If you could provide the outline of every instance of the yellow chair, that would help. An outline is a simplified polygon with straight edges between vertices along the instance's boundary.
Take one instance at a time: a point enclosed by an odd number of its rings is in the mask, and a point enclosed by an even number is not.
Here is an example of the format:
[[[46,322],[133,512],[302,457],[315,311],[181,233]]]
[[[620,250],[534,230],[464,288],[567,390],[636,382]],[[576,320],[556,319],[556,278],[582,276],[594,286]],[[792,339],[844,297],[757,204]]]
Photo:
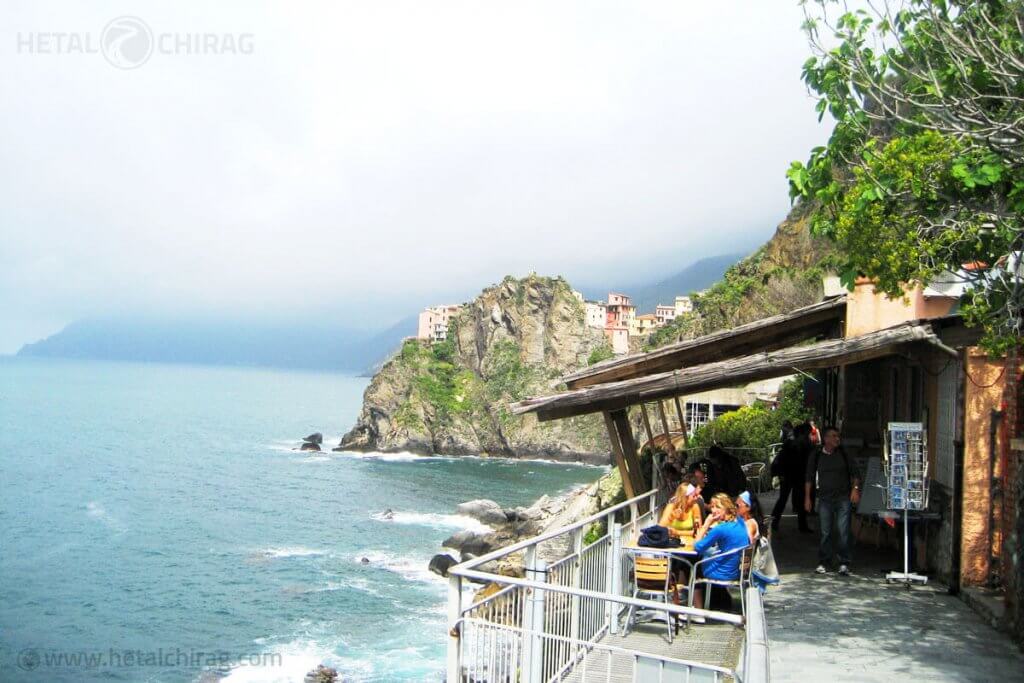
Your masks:
[[[672,579],[669,558],[658,555],[645,556],[641,554],[632,554],[634,573],[634,589],[632,597],[637,598],[644,597],[652,600],[659,599],[668,605],[670,596],[675,597],[678,604],[678,595],[677,588]],[[627,635],[633,622],[636,606],[630,605],[623,631],[623,636]],[[665,618],[669,644],[673,638],[673,624],[675,620],[670,613],[665,612]]]

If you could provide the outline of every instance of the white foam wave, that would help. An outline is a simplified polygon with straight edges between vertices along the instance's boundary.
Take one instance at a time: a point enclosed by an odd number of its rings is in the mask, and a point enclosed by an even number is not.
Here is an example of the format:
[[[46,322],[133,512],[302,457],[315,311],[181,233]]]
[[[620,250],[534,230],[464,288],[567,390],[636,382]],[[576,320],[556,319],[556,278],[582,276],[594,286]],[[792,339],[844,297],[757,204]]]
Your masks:
[[[89,501],[86,505],[86,512],[88,516],[98,520],[110,529],[118,534],[123,534],[126,530],[125,525],[117,518],[109,514],[101,502],[97,501]]]
[[[381,569],[395,574],[407,580],[442,586],[446,583],[446,579],[428,570],[429,558],[394,554],[378,551],[366,551],[368,552],[353,555],[353,561],[370,569]],[[369,560],[364,564],[363,559]]]
[[[326,551],[299,546],[287,546],[283,547],[273,547],[259,550],[254,553],[256,556],[268,559],[274,559],[296,557],[304,557],[325,555]]]
[[[294,641],[275,648],[255,661],[240,663],[234,666],[222,680],[232,683],[292,683],[302,681],[307,673],[315,669],[322,663],[326,663],[332,656],[332,650],[315,641]]]
[[[314,455],[298,460],[298,462],[303,463],[313,463],[326,462],[330,460],[330,457],[326,455]]]
[[[339,455],[356,459],[373,460],[377,460],[387,462],[422,462],[451,460],[453,458],[446,456],[428,456],[407,452],[398,452],[388,453],[372,451],[371,452],[339,451]]]
[[[453,514],[406,512],[395,512],[383,512],[372,514],[371,518],[378,521],[402,524],[425,526],[442,529],[462,529],[485,533],[493,530],[491,527],[469,516]]]

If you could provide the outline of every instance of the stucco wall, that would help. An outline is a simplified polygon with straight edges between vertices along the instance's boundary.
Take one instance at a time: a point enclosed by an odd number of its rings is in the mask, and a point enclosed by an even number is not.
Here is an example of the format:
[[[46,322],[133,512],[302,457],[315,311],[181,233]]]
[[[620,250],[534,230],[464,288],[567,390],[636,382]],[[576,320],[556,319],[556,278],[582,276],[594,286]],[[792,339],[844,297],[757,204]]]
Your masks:
[[[884,294],[876,292],[873,284],[865,279],[856,284],[854,291],[847,294],[846,336],[856,336],[886,328],[911,320],[939,317],[948,314],[956,302],[954,298],[938,297],[924,297],[922,287],[910,288],[905,298],[888,299]]]
[[[990,548],[989,528],[991,508],[990,438],[991,410],[999,408],[1003,385],[999,381],[1004,361],[991,361],[979,348],[973,347],[967,350],[964,417],[964,453],[961,576],[962,586],[983,585],[988,578]]]

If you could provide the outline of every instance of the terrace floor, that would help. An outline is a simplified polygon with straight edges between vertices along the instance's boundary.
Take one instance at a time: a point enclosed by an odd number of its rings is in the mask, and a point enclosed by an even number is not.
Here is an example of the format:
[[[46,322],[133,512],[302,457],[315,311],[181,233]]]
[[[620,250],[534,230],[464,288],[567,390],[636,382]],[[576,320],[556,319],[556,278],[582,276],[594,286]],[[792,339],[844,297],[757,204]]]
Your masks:
[[[649,621],[636,624],[624,638],[621,634],[605,636],[599,643],[646,653],[680,659],[732,669],[736,668],[744,633],[741,628],[728,624],[716,624],[692,625],[686,630],[680,629],[670,645],[667,639],[666,628],[663,621]],[[611,683],[629,683],[633,681],[633,657],[625,653],[612,653],[610,657],[608,651],[594,650],[586,658],[585,667],[582,661],[565,680],[574,682],[607,681]],[[713,680],[699,677],[695,673],[690,680],[694,681]],[[665,681],[677,680],[666,676]]]
[[[896,553],[855,545],[851,577],[841,577],[834,573],[815,575],[817,534],[798,534],[795,516],[783,517],[781,531],[773,535],[773,546],[782,584],[769,590],[764,601],[770,646],[772,683],[827,681],[834,683],[896,683],[902,681],[953,681],[967,683],[1024,681],[1024,656],[1006,634],[995,630],[957,597],[949,595],[945,585],[931,582],[924,586],[886,585],[884,572],[900,568],[902,560]],[[775,494],[762,494],[762,504],[770,510]],[[816,529],[817,517],[810,517],[810,525]]]

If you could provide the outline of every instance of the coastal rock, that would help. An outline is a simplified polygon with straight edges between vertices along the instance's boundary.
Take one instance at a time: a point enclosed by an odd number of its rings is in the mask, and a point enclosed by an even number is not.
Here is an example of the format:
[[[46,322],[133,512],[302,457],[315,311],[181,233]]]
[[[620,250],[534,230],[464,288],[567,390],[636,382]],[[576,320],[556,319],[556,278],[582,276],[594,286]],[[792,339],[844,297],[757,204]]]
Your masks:
[[[316,432],[307,436],[302,440],[306,443],[310,443],[314,444],[321,445],[323,441],[323,437],[321,433]]]
[[[494,547],[490,541],[491,534],[485,534],[468,530],[462,530],[454,534],[448,538],[442,543],[443,547],[452,549],[464,554],[475,556],[483,555],[491,551]]]
[[[319,451],[321,450],[320,446],[316,443],[308,442],[304,442],[299,449],[302,451]]]
[[[355,426],[344,435],[335,450],[410,452],[419,454],[480,455],[609,463],[609,446],[602,419],[594,415],[541,423],[533,415],[513,416],[507,404],[525,396],[552,393],[552,380],[587,364],[591,352],[606,345],[602,330],[586,326],[584,309],[566,280],[533,275],[522,279],[508,278],[484,291],[452,319],[448,341],[444,345],[409,339],[376,373],[364,393],[363,406]]]
[[[456,509],[457,514],[471,517],[485,524],[492,526],[505,523],[509,520],[505,511],[495,501],[484,499],[478,499],[459,504]]]
[[[336,683],[338,680],[338,674],[336,670],[321,664],[314,670],[307,673],[303,679],[303,683]]]
[[[456,565],[459,561],[447,554],[437,554],[431,558],[428,567],[430,571],[444,577],[448,577],[448,571],[451,567]]]

